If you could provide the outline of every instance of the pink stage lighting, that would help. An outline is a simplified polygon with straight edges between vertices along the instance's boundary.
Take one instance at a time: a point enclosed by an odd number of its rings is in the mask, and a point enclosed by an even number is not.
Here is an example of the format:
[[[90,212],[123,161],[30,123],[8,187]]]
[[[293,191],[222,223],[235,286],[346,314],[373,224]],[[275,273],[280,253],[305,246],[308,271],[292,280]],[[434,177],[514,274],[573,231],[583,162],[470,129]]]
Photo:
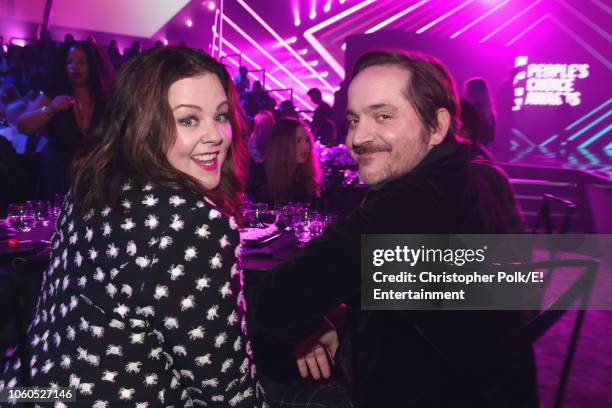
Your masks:
[[[300,26],[301,22],[302,21],[298,18],[294,20],[294,25],[297,26],[295,27]]]
[[[327,12],[326,13],[330,11],[331,7],[331,1],[328,1],[325,5],[323,10],[325,11],[323,12]]]
[[[211,0],[208,4],[208,9],[212,11],[213,10],[215,10],[216,6],[216,4],[212,1]]]
[[[186,22],[187,27],[191,28],[193,25],[193,21],[191,19],[187,19]]]
[[[296,42],[298,37],[294,36],[290,38],[285,41],[288,44],[292,44]]]
[[[310,12],[309,17],[311,20],[316,18],[317,14],[316,15],[316,10],[315,12],[314,10]]]

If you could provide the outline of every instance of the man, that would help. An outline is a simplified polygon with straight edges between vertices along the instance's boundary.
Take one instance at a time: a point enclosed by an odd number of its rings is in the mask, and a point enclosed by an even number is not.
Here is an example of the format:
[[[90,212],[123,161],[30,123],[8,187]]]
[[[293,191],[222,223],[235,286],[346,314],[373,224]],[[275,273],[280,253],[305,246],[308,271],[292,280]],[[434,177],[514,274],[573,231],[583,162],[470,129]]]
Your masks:
[[[311,126],[311,130],[313,134],[319,141],[320,139],[319,135],[321,132],[321,128],[326,125],[327,120],[331,121],[332,117],[332,109],[329,104],[323,101],[321,91],[317,88],[311,88],[307,93],[312,102],[317,106],[314,111]]]
[[[248,77],[248,72],[247,67],[243,66],[239,66],[239,72],[234,76],[233,81],[236,87],[238,93],[240,97],[245,96],[250,90],[250,81]]]
[[[274,270],[258,288],[252,303],[254,336],[265,335],[297,343],[307,336],[316,340],[315,348],[306,348],[298,362],[302,376],[309,372],[316,378],[330,375],[325,356],[336,354],[337,338],[333,330],[319,330],[323,316],[331,309],[344,302],[350,306],[349,328],[335,357],[335,365],[342,372],[356,407],[537,407],[532,352],[528,344],[518,351],[484,352],[504,337],[504,330],[510,331],[521,326],[521,315],[513,312],[462,312],[360,311],[360,239],[362,234],[505,233],[509,229],[499,210],[502,206],[489,190],[476,182],[469,161],[469,149],[454,138],[459,125],[458,97],[452,79],[441,63],[431,57],[397,52],[375,51],[364,54],[356,64],[348,93],[348,144],[352,157],[358,162],[360,179],[371,188],[365,200],[346,220],[328,229],[324,235],[306,245],[303,253]]]

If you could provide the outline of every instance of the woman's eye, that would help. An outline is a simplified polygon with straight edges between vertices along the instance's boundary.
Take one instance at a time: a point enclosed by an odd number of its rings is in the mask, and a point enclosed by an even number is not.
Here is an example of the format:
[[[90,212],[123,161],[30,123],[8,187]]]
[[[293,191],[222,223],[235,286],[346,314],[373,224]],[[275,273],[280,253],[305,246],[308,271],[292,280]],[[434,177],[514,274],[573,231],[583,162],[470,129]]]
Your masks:
[[[224,123],[228,121],[229,119],[229,113],[221,113],[217,115],[216,120],[219,122]]]
[[[197,125],[198,121],[194,116],[190,116],[179,120],[179,123],[184,126],[187,127],[193,127]]]

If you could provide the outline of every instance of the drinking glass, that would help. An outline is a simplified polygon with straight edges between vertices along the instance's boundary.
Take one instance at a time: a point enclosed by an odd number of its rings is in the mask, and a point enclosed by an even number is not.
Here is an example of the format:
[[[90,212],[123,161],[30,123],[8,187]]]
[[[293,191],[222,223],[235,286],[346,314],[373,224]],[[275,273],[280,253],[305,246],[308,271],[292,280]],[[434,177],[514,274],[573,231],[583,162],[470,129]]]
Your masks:
[[[63,202],[63,195],[59,194],[55,194],[51,209],[51,214],[55,217],[57,217],[61,211],[61,209]]]
[[[33,210],[32,205],[27,203],[21,203],[17,204],[9,204],[7,211],[7,223],[10,229],[20,232],[28,232],[34,227],[36,220]]]
[[[51,205],[50,201],[31,201],[26,204],[31,205],[35,219],[37,225],[43,225],[49,218],[50,213],[52,212]]]
[[[302,246],[313,238],[320,235],[322,233],[323,227],[319,214],[311,212],[304,212],[293,217],[292,227],[295,236],[301,246]]]

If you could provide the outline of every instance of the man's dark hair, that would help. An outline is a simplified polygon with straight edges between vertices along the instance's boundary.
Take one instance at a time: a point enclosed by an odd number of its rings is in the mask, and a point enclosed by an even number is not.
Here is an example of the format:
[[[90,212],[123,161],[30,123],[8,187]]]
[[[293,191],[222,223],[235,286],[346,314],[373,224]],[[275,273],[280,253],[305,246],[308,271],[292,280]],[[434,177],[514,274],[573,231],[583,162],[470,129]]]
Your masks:
[[[368,67],[380,65],[390,65],[405,69],[411,73],[410,79],[402,91],[404,95],[413,105],[425,128],[432,132],[438,128],[437,109],[444,108],[449,112],[451,120],[445,140],[451,139],[460,127],[460,108],[458,95],[454,81],[445,66],[437,58],[413,52],[377,50],[365,53],[357,60],[352,73],[352,78]]]
[[[317,88],[311,88],[307,93],[308,96],[314,99],[316,98],[321,99],[322,95],[320,90]]]

